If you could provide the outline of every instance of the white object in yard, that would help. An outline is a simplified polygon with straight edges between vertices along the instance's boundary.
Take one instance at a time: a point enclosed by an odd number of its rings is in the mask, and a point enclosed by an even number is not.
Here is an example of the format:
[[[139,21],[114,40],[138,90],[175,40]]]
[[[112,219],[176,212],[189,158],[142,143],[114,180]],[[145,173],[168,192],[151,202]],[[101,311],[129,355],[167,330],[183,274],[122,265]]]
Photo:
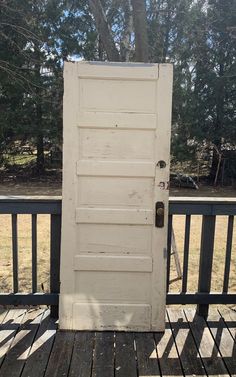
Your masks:
[[[65,64],[64,75],[65,88],[64,97],[64,138],[63,183],[62,236],[60,313],[60,329],[147,331],[164,331],[165,315],[166,281],[166,247],[167,233],[169,161],[172,85],[172,66],[167,64],[119,63],[70,62]],[[157,201],[164,203],[165,212],[164,226],[159,228],[155,226],[155,205]]]

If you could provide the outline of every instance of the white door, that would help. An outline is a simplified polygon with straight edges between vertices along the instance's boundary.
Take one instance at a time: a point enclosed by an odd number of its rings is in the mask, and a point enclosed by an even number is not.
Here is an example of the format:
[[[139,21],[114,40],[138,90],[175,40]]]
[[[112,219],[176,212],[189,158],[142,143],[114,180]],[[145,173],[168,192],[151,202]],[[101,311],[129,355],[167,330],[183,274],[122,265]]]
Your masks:
[[[171,114],[172,66],[167,64],[117,63],[83,62],[73,63],[65,63],[64,76],[65,87],[64,100],[64,142],[63,185],[62,240],[60,313],[60,329],[159,331],[164,330],[166,285],[166,259],[170,130]],[[155,225],[156,202],[164,206],[164,227],[161,218]]]

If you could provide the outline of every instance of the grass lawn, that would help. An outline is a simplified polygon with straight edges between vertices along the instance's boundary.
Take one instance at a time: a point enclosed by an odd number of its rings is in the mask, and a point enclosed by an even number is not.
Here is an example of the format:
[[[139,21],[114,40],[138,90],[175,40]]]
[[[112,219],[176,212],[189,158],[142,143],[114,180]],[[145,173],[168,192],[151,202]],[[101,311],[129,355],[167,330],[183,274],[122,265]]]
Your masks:
[[[19,286],[21,292],[30,291],[31,287],[31,215],[18,215],[18,238],[19,260]],[[11,219],[10,215],[0,215],[0,247],[1,251],[0,266],[0,290],[6,292],[12,292],[12,256],[11,233]],[[49,289],[49,243],[50,217],[47,215],[38,215],[38,290],[42,292],[42,283],[45,291]],[[227,216],[218,216],[216,226],[215,247],[212,280],[212,290],[217,291],[221,291],[222,287],[224,267],[226,238],[227,230]],[[201,224],[201,216],[192,216],[190,246],[188,291],[197,291],[197,286],[200,242]],[[182,265],[183,259],[184,230],[185,222],[185,216],[176,215],[173,222],[178,252]],[[234,233],[231,268],[230,277],[230,289],[236,291],[236,231]],[[180,291],[181,285],[181,280],[171,284],[170,291]],[[176,270],[172,256],[171,273],[171,279],[176,278]]]
[[[9,164],[12,165],[19,165],[23,166],[26,164],[36,160],[36,154],[14,154],[3,154],[4,161]]]

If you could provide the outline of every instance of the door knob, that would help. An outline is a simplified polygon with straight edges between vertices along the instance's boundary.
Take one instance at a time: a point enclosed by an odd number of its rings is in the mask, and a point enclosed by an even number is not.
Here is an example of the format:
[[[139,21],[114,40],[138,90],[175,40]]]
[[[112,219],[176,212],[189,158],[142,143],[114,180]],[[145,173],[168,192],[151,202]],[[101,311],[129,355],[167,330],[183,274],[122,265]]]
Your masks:
[[[165,214],[164,207],[164,203],[162,202],[156,202],[155,220],[155,226],[160,228],[163,227],[164,227],[164,212]]]

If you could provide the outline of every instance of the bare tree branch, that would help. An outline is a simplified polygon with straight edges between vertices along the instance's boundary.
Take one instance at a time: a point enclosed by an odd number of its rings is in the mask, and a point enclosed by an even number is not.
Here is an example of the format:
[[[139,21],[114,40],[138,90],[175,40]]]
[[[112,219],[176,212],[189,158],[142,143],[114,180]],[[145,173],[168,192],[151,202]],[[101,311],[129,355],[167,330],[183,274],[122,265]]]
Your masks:
[[[95,19],[95,21],[98,33],[99,34],[108,58],[108,60],[113,61],[119,61],[120,59],[119,53],[115,45],[107,19],[100,0],[89,0],[89,5]]]
[[[148,46],[147,25],[147,21],[145,4],[145,0],[131,0],[133,11],[134,28],[135,32],[135,55],[136,61],[144,62],[148,62],[149,60]]]
[[[124,15],[124,26],[120,45],[121,53],[121,57],[122,61],[128,61],[130,60],[131,46],[130,46],[133,23],[132,17],[132,13],[130,0],[123,0],[122,7],[123,5]]]

